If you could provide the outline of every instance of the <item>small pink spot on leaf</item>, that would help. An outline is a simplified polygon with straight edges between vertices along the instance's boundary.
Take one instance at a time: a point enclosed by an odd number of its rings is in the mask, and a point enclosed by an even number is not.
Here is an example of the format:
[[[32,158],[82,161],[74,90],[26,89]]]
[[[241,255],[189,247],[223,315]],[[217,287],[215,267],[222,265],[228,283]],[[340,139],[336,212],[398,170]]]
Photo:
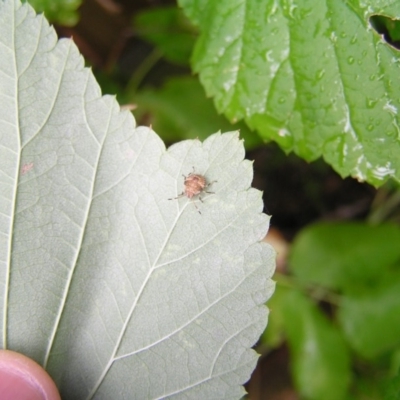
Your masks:
[[[27,173],[33,168],[34,164],[35,163],[31,162],[27,164],[24,164],[21,169],[21,175],[25,175]]]

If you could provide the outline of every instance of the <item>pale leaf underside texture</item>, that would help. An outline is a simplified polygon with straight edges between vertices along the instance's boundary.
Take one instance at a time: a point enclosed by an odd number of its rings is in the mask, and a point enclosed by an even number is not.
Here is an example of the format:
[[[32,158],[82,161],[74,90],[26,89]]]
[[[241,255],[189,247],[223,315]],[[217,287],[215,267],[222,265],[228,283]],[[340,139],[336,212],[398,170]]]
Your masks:
[[[382,184],[389,176],[400,180],[400,51],[389,46],[371,26],[368,19],[373,15],[380,14],[400,20],[400,2],[376,0],[364,2],[353,0],[232,0],[178,0],[188,15],[199,26],[202,32],[194,51],[193,64],[208,95],[213,96],[217,108],[232,120],[243,119],[265,139],[277,141],[285,151],[293,151],[310,161],[322,156],[343,176],[350,175],[377,185]]]
[[[244,148],[236,133],[211,135],[205,142],[186,141],[167,149],[159,138],[150,128],[136,128],[131,113],[121,111],[113,97],[102,97],[98,86],[72,41],[57,39],[54,31],[41,16],[35,16],[30,6],[9,0],[0,2],[0,285],[2,347],[22,352],[42,364],[55,380],[64,399],[181,398],[233,399],[244,393],[242,385],[249,377],[258,357],[251,348],[265,327],[267,310],[263,304],[274,289],[271,279],[275,255],[268,245],[260,243],[268,228],[268,217],[262,213],[261,192],[250,188],[253,166],[244,158]],[[210,182],[216,180],[212,187],[215,194],[204,194],[202,202],[195,198],[200,214],[190,199],[167,200],[183,192],[183,178],[194,169]]]

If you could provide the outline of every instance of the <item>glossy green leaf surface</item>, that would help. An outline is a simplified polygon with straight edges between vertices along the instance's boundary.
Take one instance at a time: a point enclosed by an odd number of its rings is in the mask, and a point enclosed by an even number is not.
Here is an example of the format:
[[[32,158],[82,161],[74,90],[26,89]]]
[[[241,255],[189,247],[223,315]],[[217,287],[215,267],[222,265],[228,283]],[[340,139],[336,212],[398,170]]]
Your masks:
[[[331,400],[345,399],[351,375],[350,366],[350,360],[347,347],[339,332],[318,309],[315,305],[301,293],[294,290],[287,290],[283,306],[284,322],[291,352],[292,362],[292,369],[297,388],[304,398],[318,400],[322,399]]]
[[[400,2],[376,0],[365,2],[339,0],[335,1],[307,0],[288,1],[256,0],[180,0],[179,3],[193,22],[199,25],[201,34],[194,51],[193,66],[209,96],[213,97],[218,110],[233,120],[243,119],[264,138],[277,141],[285,151],[294,151],[308,161],[322,156],[343,176],[350,175],[378,186],[390,176],[400,180],[400,96],[400,52],[387,44],[371,26],[369,20],[372,15],[383,14],[391,18],[400,19]]]
[[[316,284],[330,289],[341,290],[351,293],[364,290],[381,278],[385,271],[400,259],[400,228],[394,224],[386,224],[375,226],[359,223],[319,223],[304,229],[295,239],[290,256],[290,270],[305,284]]]
[[[264,304],[273,291],[272,275],[275,255],[270,246],[259,242],[268,231],[269,217],[262,213],[263,206],[260,192],[251,188],[252,163],[244,159],[244,147],[236,132],[211,136],[204,142],[189,140],[166,149],[162,141],[149,127],[137,127],[129,111],[122,112],[113,97],[101,95],[98,85],[71,40],[57,40],[55,32],[42,16],[36,16],[30,6],[8,0],[0,2],[0,315],[1,347],[21,352],[43,365],[54,379],[64,399],[78,399],[240,398],[244,393],[243,387],[257,361],[257,354],[251,349],[266,326],[267,310]],[[170,200],[184,190],[182,174],[193,172],[193,168],[211,183],[213,194]]]

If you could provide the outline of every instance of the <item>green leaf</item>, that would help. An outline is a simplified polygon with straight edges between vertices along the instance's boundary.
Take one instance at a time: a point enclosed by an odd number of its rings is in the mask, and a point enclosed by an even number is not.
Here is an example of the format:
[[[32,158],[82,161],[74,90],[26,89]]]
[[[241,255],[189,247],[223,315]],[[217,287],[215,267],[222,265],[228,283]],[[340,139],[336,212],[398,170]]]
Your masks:
[[[82,0],[27,0],[34,8],[38,13],[44,12],[47,19],[53,22],[68,26],[76,25],[79,19],[79,14],[77,10],[81,4]]]
[[[197,34],[197,30],[195,28],[179,9],[175,7],[161,7],[161,8],[146,10],[135,16],[134,21],[134,30],[139,36],[153,44],[162,52],[164,57],[170,61],[179,64],[188,65]]]
[[[268,228],[269,218],[262,213],[261,192],[251,188],[252,163],[244,159],[244,148],[236,133],[210,136],[203,144],[197,140],[184,141],[167,150],[159,137],[148,127],[136,127],[131,114],[120,110],[113,97],[102,97],[98,86],[72,41],[65,39],[58,42],[54,31],[41,16],[37,17],[30,6],[9,0],[0,2],[0,222],[1,347],[21,352],[43,365],[57,383],[63,399],[184,398],[239,398],[244,392],[242,385],[249,377],[258,357],[251,348],[265,328],[267,313],[264,303],[273,291],[272,274],[275,254],[269,246],[260,242]],[[172,201],[183,189],[182,175],[192,172],[193,168],[211,182],[214,194],[204,194],[201,201],[184,197]]]
[[[393,274],[381,282],[378,288],[372,288],[366,293],[350,296],[344,296],[341,302],[338,315],[344,333],[348,341],[357,352],[364,357],[369,358],[374,358],[387,352],[391,352],[400,345],[400,320],[395,316],[400,315],[400,276]]]
[[[281,346],[285,339],[284,324],[284,314],[283,310],[286,299],[287,294],[287,290],[279,284],[279,279],[275,274],[274,278],[277,282],[273,297],[269,300],[268,304],[270,312],[268,322],[268,327],[264,332],[261,338],[263,343],[268,346],[274,348]]]
[[[339,0],[335,1],[305,0],[289,1],[243,0],[178,0],[186,13],[200,28],[201,34],[194,51],[193,66],[206,90],[207,95],[212,96],[219,112],[224,112],[233,122],[244,118],[251,127],[257,129],[262,138],[276,140],[285,151],[294,151],[307,160],[315,160],[322,155],[343,177],[348,175],[379,185],[392,176],[400,181],[400,96],[400,53],[383,41],[381,37],[370,25],[369,19],[372,15],[383,14],[393,19],[400,17],[400,2],[375,0],[364,2]]]
[[[384,400],[400,400],[400,369],[398,373],[392,380],[388,382],[386,389],[385,396]]]
[[[339,400],[345,398],[350,380],[350,360],[347,347],[339,332],[317,308],[314,304],[298,291],[294,290],[286,290],[286,296],[283,308],[284,322],[291,352],[293,376],[298,390],[303,397],[309,399]]]
[[[291,250],[290,259],[290,269],[302,283],[306,285],[313,284],[322,286],[330,289],[343,290],[348,293],[352,293],[362,290],[368,289],[378,281],[400,257],[400,230],[398,226],[393,224],[384,224],[377,226],[372,226],[360,223],[319,223],[306,228],[297,236]]]
[[[385,375],[386,371],[381,371],[372,368],[366,372],[360,375],[360,371],[357,371],[357,379],[355,379],[352,385],[352,389],[351,394],[346,400],[384,400],[384,396],[385,388],[388,382],[387,378]]]
[[[400,21],[388,18],[384,16],[378,15],[373,15],[370,19],[372,26],[376,29],[378,33],[382,34],[386,41],[391,44],[398,48],[400,43]]]
[[[151,112],[151,125],[156,131],[163,132],[163,138],[167,141],[172,142],[184,139],[197,138],[204,140],[209,136],[209,133],[218,129],[225,130],[236,129],[240,130],[240,136],[244,139],[247,150],[260,144],[260,140],[252,134],[246,125],[242,123],[232,125],[225,117],[217,114],[211,101],[205,97],[204,90],[196,79],[189,77],[172,78],[160,89],[156,90],[152,89],[147,89],[140,91],[134,95],[134,100],[138,105],[135,115],[139,118],[147,113]]]

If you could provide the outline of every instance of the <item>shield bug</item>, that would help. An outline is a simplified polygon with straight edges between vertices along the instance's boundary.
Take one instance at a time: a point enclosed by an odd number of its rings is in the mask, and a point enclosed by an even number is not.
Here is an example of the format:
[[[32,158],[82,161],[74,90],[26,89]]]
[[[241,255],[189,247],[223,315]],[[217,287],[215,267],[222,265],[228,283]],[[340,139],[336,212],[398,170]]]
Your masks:
[[[196,174],[193,167],[193,172],[188,174],[187,176],[183,175],[184,179],[184,189],[181,194],[174,198],[170,198],[169,200],[172,200],[180,198],[184,196],[188,198],[193,201],[193,197],[198,196],[199,200],[203,202],[202,198],[199,196],[203,193],[213,194],[215,192],[210,192],[206,190],[209,186],[218,181],[213,181],[208,183],[206,179],[203,175]],[[193,202],[198,212],[201,213],[196,204]]]

